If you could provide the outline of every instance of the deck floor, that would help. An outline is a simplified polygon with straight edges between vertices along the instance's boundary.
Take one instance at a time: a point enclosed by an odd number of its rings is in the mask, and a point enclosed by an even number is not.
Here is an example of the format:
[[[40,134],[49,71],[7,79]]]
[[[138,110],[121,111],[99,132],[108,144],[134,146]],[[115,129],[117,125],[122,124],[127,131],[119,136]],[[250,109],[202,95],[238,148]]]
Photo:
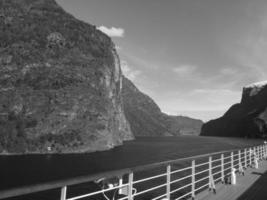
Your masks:
[[[267,160],[262,160],[264,161],[259,162],[259,169],[249,168],[245,171],[245,176],[239,175],[237,175],[237,184],[235,185],[227,185],[221,184],[221,183],[216,185],[216,194],[213,194],[213,193],[206,190],[196,195],[196,200],[267,200]]]

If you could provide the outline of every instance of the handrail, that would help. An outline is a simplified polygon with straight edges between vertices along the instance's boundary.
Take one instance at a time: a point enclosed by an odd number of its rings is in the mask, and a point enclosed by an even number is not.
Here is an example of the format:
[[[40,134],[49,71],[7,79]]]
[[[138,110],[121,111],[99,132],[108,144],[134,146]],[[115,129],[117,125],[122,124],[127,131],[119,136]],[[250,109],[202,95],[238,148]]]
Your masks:
[[[133,184],[135,184],[143,182],[154,179],[161,177],[166,175],[166,173],[164,173],[159,175],[158,175],[146,178],[137,180],[138,181],[133,181]]]
[[[21,188],[17,188],[5,191],[1,191],[0,199],[15,196],[57,188],[62,188],[61,193],[61,200],[74,200],[101,194],[112,191],[127,188],[129,197],[121,198],[121,199],[126,199],[133,200],[135,196],[147,193],[160,188],[166,187],[166,195],[162,195],[153,198],[155,199],[172,194],[192,185],[191,192],[184,194],[176,199],[179,199],[186,196],[190,194],[195,196],[195,192],[209,185],[211,188],[219,179],[223,180],[223,176],[231,174],[231,172],[225,173],[230,169],[237,166],[240,167],[251,165],[257,159],[267,158],[267,145],[261,145],[242,149],[234,149],[227,151],[223,151],[193,156],[186,158],[177,159],[156,163],[119,170],[116,170],[89,176],[78,177],[64,180],[52,182]],[[66,197],[67,186],[93,181],[104,177],[108,179],[115,176],[121,176],[129,173],[129,178],[126,184],[121,183],[116,186],[81,195],[75,197],[67,198]],[[158,167],[167,167],[167,172],[137,180],[133,181],[133,172],[137,172]],[[161,178],[165,176],[167,181],[161,184],[147,189],[136,192],[132,195],[132,191],[141,183],[148,181],[152,181],[158,178]],[[183,161],[188,161],[190,160],[194,161],[191,166],[178,169],[172,171],[171,168],[172,164],[179,163]],[[191,176],[191,183],[184,185],[173,190],[169,190],[171,189],[170,185],[190,178]],[[209,178],[209,183],[202,185],[195,189],[195,184],[204,180]],[[185,173],[186,170],[191,170],[191,174],[180,177],[173,177],[178,176],[177,172],[181,172]],[[209,161],[195,164],[195,160],[199,159],[209,157]],[[213,159],[211,158],[216,155],[221,155],[220,158]],[[203,176],[196,179],[196,176],[202,174]],[[213,176],[218,175],[220,176],[213,180]],[[204,172],[208,172],[208,176],[204,176]],[[214,162],[218,162],[218,165],[213,166]],[[228,156],[223,155],[228,153],[232,153]],[[229,168],[224,167],[230,164]],[[224,161],[229,160],[228,163]]]

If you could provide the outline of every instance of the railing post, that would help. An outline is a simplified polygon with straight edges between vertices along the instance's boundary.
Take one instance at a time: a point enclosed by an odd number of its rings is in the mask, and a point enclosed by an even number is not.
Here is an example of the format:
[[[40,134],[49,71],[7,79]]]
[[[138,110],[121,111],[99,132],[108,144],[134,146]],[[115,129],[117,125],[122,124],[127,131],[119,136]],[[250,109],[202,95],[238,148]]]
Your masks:
[[[167,175],[166,180],[167,178],[166,193],[167,199],[170,200],[170,193],[171,187],[170,189],[171,185],[170,182],[171,184],[171,167],[169,164],[167,167]]]
[[[262,161],[264,158],[264,149],[262,144],[261,148],[262,154]]]
[[[195,199],[195,160],[192,160],[192,180],[191,191],[191,195],[192,199]]]
[[[254,158],[254,166],[257,170],[258,168],[258,158],[257,154],[256,147],[254,147],[254,154],[253,152]]]
[[[264,144],[263,147],[264,155],[264,159],[266,159],[266,144]]]
[[[61,195],[60,200],[66,200],[67,188],[67,186],[63,186],[61,189]]]
[[[232,151],[231,153],[231,170],[233,170],[234,166],[234,156],[232,155],[234,155]]]
[[[209,190],[212,190],[215,195],[216,191],[216,190],[214,181],[212,171],[212,156],[209,156]]]
[[[267,157],[267,145],[265,143],[264,147],[265,155],[265,160]]]
[[[262,144],[261,148],[262,154],[262,161],[264,158],[264,148]]]
[[[263,159],[265,159],[266,155],[265,143],[263,146]]]
[[[265,156],[265,152],[264,145],[262,145],[263,158],[263,160]]]
[[[254,151],[256,158],[257,156],[257,147],[254,147]]]
[[[132,194],[133,188],[133,172],[129,173],[129,183],[128,196],[128,200],[133,200],[133,192]]]
[[[262,146],[263,154],[263,159],[265,159],[265,145]]]
[[[256,154],[258,158],[259,161],[260,159],[260,157],[259,146],[256,147],[257,153],[258,154]]]
[[[241,174],[244,175],[244,171],[242,163],[241,154],[241,150],[239,150],[238,153],[239,169],[239,173],[243,173]]]
[[[122,176],[120,177],[119,178],[119,185],[120,187],[118,191],[119,194],[122,194],[123,188],[122,190],[123,180],[123,176]]]
[[[262,155],[262,145],[260,145],[260,153],[261,159],[261,161],[263,156]]]
[[[249,162],[251,168],[252,166],[252,150],[253,149],[249,148],[249,157],[250,161]]]
[[[231,152],[231,184],[235,185],[236,183],[236,178],[234,164],[234,154],[235,153]]]
[[[224,155],[222,152],[221,157],[221,182],[224,183]]]
[[[258,146],[259,152],[259,158],[261,161],[261,148],[262,147]]]
[[[239,167],[241,168],[242,167],[241,158],[241,152],[242,151],[238,150],[238,157]]]
[[[245,163],[244,167],[247,168],[247,152],[245,147],[244,152],[244,163]]]

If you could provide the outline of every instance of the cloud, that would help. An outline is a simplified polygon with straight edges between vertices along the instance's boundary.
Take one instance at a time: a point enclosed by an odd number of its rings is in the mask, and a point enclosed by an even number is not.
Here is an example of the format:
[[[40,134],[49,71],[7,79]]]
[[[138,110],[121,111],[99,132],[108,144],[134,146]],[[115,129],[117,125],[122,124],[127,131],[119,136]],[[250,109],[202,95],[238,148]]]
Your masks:
[[[210,119],[220,117],[228,110],[230,106],[236,103],[240,102],[241,94],[242,91],[238,91],[227,89],[212,89],[208,87],[204,88],[197,88],[193,90],[184,91],[179,88],[177,92],[173,92],[163,96],[157,102],[162,110],[167,113],[171,113],[177,115],[186,115],[191,117],[200,118],[206,121]]]
[[[225,67],[221,69],[220,72],[221,74],[225,75],[229,75],[233,76],[237,74],[238,73],[239,73],[236,68]]]
[[[128,61],[122,60],[121,63],[121,68],[123,73],[126,77],[132,81],[136,80],[136,79],[141,73],[141,71],[137,70],[135,70],[131,67],[129,65],[127,62]]]
[[[143,68],[155,70],[159,69],[159,66],[156,64],[152,62],[154,61],[149,60],[149,62],[147,58],[145,58],[145,59],[140,56],[137,56],[132,53],[128,53],[125,51],[120,51],[121,56],[122,55],[128,60],[132,63],[133,63],[137,66],[139,66]],[[144,55],[145,50],[141,48],[136,51],[140,51]]]
[[[108,35],[110,37],[124,37],[125,30],[123,28],[119,28],[113,27],[109,28],[105,26],[102,25],[102,26],[97,27],[97,29]]]
[[[173,70],[174,72],[179,75],[182,76],[192,75],[193,71],[194,73],[197,68],[196,66],[192,65],[180,65],[182,66],[174,67]]]
[[[267,74],[267,59],[266,55],[267,49],[267,12],[265,11],[262,13],[258,14],[259,16],[256,22],[241,36],[238,42],[235,46],[231,47],[233,51],[230,51],[238,65],[241,66],[243,71],[246,72],[246,76],[247,84],[251,82],[255,82],[259,81],[266,80]]]
[[[118,51],[122,50],[123,48],[121,46],[115,45],[115,49]]]

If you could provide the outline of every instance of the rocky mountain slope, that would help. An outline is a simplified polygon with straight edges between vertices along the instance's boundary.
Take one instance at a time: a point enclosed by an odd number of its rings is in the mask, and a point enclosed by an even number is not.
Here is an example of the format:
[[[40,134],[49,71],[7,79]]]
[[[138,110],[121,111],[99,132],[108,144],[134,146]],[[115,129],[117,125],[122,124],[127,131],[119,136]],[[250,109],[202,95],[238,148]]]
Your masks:
[[[121,144],[123,140],[128,140],[133,138],[129,125],[124,115],[121,96],[122,78],[118,55],[110,38],[92,26],[76,19],[58,6],[54,0],[0,0],[0,137],[0,152],[78,152],[102,150]]]
[[[130,80],[124,77],[123,80],[123,87],[122,92],[124,105],[124,109],[126,117],[130,124],[132,131],[135,136],[172,136],[188,134],[193,135],[199,135],[201,127],[203,123],[203,121],[181,116],[170,116],[161,112],[160,108],[158,106],[150,97],[143,93],[139,90],[135,86]]]
[[[267,137],[267,81],[265,82],[255,83],[247,86],[243,88],[243,92],[241,102],[234,105],[219,119],[212,120],[207,123],[203,125],[201,135],[217,136],[238,137]]]

